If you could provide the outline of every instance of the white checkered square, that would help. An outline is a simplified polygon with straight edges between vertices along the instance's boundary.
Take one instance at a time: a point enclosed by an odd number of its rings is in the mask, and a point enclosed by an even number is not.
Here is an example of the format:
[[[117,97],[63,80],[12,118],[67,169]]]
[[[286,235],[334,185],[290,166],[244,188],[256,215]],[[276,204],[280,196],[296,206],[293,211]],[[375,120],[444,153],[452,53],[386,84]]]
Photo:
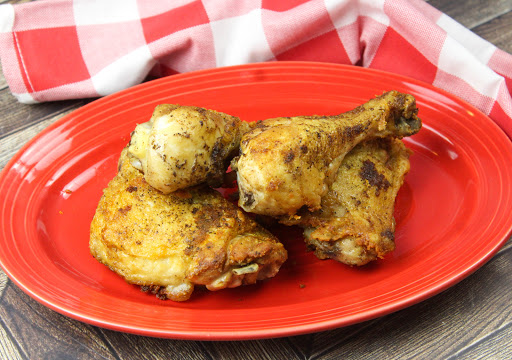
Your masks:
[[[13,6],[9,4],[3,4],[5,5],[0,5],[0,33],[11,32],[13,27],[15,14]]]
[[[338,29],[347,26],[356,22],[358,18],[359,14],[359,8],[352,2],[341,2],[337,0],[325,0],[325,5],[327,10],[334,25]]]
[[[254,10],[261,9],[261,0],[242,1],[240,0],[225,0],[221,1],[217,0],[201,0],[211,22],[216,21],[233,17],[241,16],[249,13]]]
[[[360,16],[366,16],[371,18],[377,22],[384,25],[389,26],[390,20],[386,13],[384,9],[385,4],[385,0],[360,0],[358,3]]]
[[[135,85],[142,82],[156,62],[153,58],[148,46],[142,46],[113,62],[92,77],[92,81],[95,89],[99,95],[107,95]]]
[[[468,29],[463,27],[463,26],[445,14],[442,14],[438,20],[437,25],[447,32],[450,37],[451,37],[461,44],[467,49],[484,64],[488,63],[495,51],[496,47],[482,38],[476,35]]]
[[[504,80],[488,67],[483,65],[474,55],[452,37],[447,36],[440,53],[439,60],[437,65],[439,69],[458,78],[462,79],[474,89],[481,94],[495,100],[500,84]]]
[[[73,0],[73,7],[76,25],[104,24],[138,20],[140,16],[139,15],[138,8],[136,0],[115,0],[101,1],[79,0]]]
[[[216,60],[217,66],[225,66],[265,61],[271,60],[274,56],[266,39],[262,23],[262,9],[254,10],[247,14],[240,16],[212,22],[211,25],[214,41]]]
[[[137,0],[138,7],[139,13],[141,18],[146,18],[159,15],[167,11],[181,7],[185,6],[195,1],[196,0],[174,0],[166,2],[150,0]]]
[[[107,24],[80,26],[76,28],[82,56],[85,63],[90,74],[93,75],[97,73],[107,66],[134,50],[146,44],[142,28],[140,21],[131,21],[129,22],[122,22]],[[104,41],[99,39],[116,39],[112,41]]]

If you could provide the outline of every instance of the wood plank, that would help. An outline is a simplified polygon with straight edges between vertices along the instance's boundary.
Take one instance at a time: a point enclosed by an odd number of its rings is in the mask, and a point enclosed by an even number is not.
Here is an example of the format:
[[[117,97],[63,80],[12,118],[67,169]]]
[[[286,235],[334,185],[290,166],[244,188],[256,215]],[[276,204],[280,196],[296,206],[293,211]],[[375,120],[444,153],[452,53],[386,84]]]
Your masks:
[[[15,4],[26,3],[34,1],[35,0],[0,0],[0,4]]]
[[[429,4],[451,17],[463,25],[470,29],[488,22],[505,13],[512,11],[512,2],[509,0],[462,0],[455,1],[437,0],[430,0]]]
[[[484,39],[492,43],[501,49],[512,54],[512,1],[508,0],[489,0],[491,1],[479,0],[451,1],[440,0],[431,0],[429,3],[471,30]]]
[[[41,121],[33,123],[22,132],[17,132],[3,138],[0,138],[0,169],[3,169],[7,163],[17,152],[21,147],[36,135],[58,119],[74,110],[73,108]]]
[[[287,339],[298,352],[303,354],[305,360],[311,358],[311,353],[313,348],[313,344],[315,333],[311,333],[309,334],[301,335],[288,337]]]
[[[24,351],[28,359],[115,359],[116,357],[96,330],[96,328],[59,314],[40,304],[21,291],[17,286],[9,283],[1,300],[0,317],[11,335]]]
[[[211,359],[199,342],[163,339],[140,336],[113,331],[105,329],[99,329],[110,346],[116,354],[117,358],[125,360],[156,359],[171,359],[196,360]]]
[[[332,350],[327,350],[325,354],[320,349],[329,349],[349,341],[353,341],[353,339],[361,336],[365,337],[366,331],[371,328],[382,326],[379,322],[388,321],[398,323],[394,318],[398,315],[391,314],[390,316],[376,319],[336,330],[307,335],[292,337],[289,339],[296,347],[301,348],[302,352],[307,356],[304,358],[309,358],[308,354],[311,355],[312,358],[321,357],[329,354]],[[512,239],[509,240],[500,251],[499,254],[508,251],[512,251]],[[364,355],[364,352],[356,351],[354,358]],[[308,350],[313,351],[313,355],[308,353]],[[399,350],[395,355],[402,354]],[[437,296],[444,296],[443,293]],[[432,302],[436,300],[428,300]],[[343,356],[347,355],[345,352]]]
[[[510,250],[512,247],[512,238],[511,236],[508,240],[500,250],[499,252],[504,252],[502,251]]]
[[[509,340],[512,339],[512,323],[509,323],[492,334],[469,347],[463,351],[454,355],[454,356],[448,360],[473,360],[502,359],[512,359],[512,345]]]
[[[4,72],[3,74],[1,63],[0,64],[0,90],[6,89],[8,86],[7,82],[4,76]]]
[[[204,342],[203,345],[206,349],[213,359],[248,359],[252,360],[267,359],[285,359],[289,360],[306,358],[304,354],[296,353],[294,349],[286,339],[282,338],[276,339],[261,340],[250,341]]]
[[[157,339],[115,332],[86,325],[60,315],[42,306],[17,289],[0,270],[0,359],[35,358],[93,358],[146,359],[155,358],[216,359],[245,358],[250,359],[291,358],[395,358],[399,357],[465,359],[512,358],[511,342],[512,324],[509,306],[512,293],[504,284],[510,284],[512,269],[512,242],[508,241],[495,259],[460,284],[425,302],[388,316],[342,329],[284,339],[241,342],[199,342]],[[13,111],[19,111],[5,129],[0,129],[0,170],[24,143],[61,116],[60,111],[70,112],[68,108],[59,103],[32,106],[19,104],[8,92],[5,81],[0,75],[0,90],[5,90],[6,94],[0,93],[0,115],[8,115]],[[467,22],[474,32],[511,53],[512,39],[509,14],[503,6],[511,4],[510,0],[464,1],[430,0],[431,5],[449,8],[448,14],[463,24]],[[0,2],[20,3],[28,0],[12,1],[0,0]],[[467,330],[459,337],[459,328]],[[21,129],[23,134],[14,134]],[[20,353],[21,348],[28,352]]]
[[[0,271],[0,300],[1,298],[8,281],[8,277],[7,276],[1,268]]]
[[[5,359],[16,360],[25,358],[19,352],[18,348],[8,335],[7,330],[3,326],[3,324],[0,324],[0,338],[0,359]]]
[[[512,251],[504,251],[475,273],[457,285],[434,297],[414,306],[371,322],[368,328],[361,332],[353,331],[361,324],[337,330],[316,334],[311,358],[320,359],[392,358],[399,356],[406,358],[446,358],[465,351],[495,333],[500,335],[500,329],[508,329],[512,321],[512,312],[510,308],[510,300],[512,296],[512,288],[507,285],[512,283]]]
[[[22,358],[15,343],[10,338],[7,331],[4,326],[0,318],[0,359],[20,359]],[[1,299],[8,282],[8,278],[1,268],[0,270],[0,299]]]
[[[9,89],[0,90],[0,115],[2,118],[2,122],[0,122],[0,139],[13,133],[21,130],[31,125],[69,110],[77,108],[84,105],[89,100],[72,100],[49,102],[38,104],[24,104],[20,103],[10,94]]]
[[[499,48],[509,53],[512,53],[512,11],[510,11],[490,21],[472,29],[476,34],[489,41],[495,45]],[[509,2],[512,8],[512,1]]]

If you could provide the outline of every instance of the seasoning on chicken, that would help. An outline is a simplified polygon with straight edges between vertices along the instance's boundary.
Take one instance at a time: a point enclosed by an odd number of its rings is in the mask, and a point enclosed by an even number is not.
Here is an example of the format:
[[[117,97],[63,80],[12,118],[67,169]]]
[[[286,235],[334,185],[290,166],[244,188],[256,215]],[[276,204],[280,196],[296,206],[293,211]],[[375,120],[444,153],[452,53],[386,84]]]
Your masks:
[[[138,125],[133,132],[128,150],[132,165],[143,172],[146,180],[150,185],[166,194],[195,185],[206,183],[213,187],[219,187],[223,182],[224,176],[230,160],[238,151],[241,134],[247,130],[249,125],[238,118],[220,112],[192,106],[161,104],[156,107],[149,121]]]
[[[243,135],[240,144],[240,156],[232,160],[232,168],[236,169],[240,196],[239,205],[248,212],[272,216],[293,215],[304,206],[313,212],[321,208],[321,200],[334,180],[345,155],[360,142],[371,138],[392,136],[400,138],[411,135],[419,131],[421,124],[413,96],[395,91],[390,91],[348,112],[334,116],[308,116],[268,119],[257,124],[249,131]]]
[[[284,217],[281,222],[288,225],[299,225],[304,228],[305,241],[320,259],[333,259],[349,265],[362,265],[381,257],[395,248],[394,238],[395,222],[393,215],[396,196],[410,167],[409,160],[410,153],[401,140],[395,138],[372,139],[359,144],[345,156],[334,181],[326,195],[322,199],[321,208],[313,213],[303,209],[294,217]]]
[[[215,190],[205,187],[186,188],[166,195],[150,186],[145,180],[142,173],[131,165],[125,148],[121,156],[119,172],[104,191],[91,225],[90,242],[90,251],[96,259],[124,278],[129,283],[139,285],[145,290],[155,293],[159,298],[183,301],[189,299],[196,285],[204,285],[210,290],[216,290],[244,285],[275,276],[287,257],[287,252],[278,240]]]

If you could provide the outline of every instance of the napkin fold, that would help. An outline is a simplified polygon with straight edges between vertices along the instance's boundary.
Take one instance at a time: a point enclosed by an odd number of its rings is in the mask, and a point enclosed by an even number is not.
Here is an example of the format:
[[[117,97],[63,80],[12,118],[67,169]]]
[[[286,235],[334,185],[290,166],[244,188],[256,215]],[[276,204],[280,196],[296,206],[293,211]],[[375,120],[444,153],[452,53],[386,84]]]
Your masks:
[[[149,76],[159,77],[202,69],[248,63],[285,60],[303,60],[355,65],[384,70],[418,79],[448,91],[471,103],[488,115],[512,138],[512,56],[479,37],[449,17],[422,0],[277,0],[150,0],[42,0],[18,5],[0,5],[0,54],[3,72],[12,93],[20,102],[31,103],[76,98],[97,97],[113,93],[141,82]]]

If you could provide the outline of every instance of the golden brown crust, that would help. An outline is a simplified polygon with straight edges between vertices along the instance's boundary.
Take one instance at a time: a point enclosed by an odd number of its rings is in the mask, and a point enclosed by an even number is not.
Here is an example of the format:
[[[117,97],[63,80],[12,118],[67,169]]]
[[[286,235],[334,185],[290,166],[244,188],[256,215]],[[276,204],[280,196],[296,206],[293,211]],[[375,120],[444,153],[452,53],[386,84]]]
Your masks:
[[[321,200],[332,183],[343,158],[352,148],[362,141],[372,138],[393,136],[399,138],[416,133],[422,127],[418,116],[414,96],[392,91],[371,100],[351,111],[335,116],[304,116],[268,119],[254,125],[251,130],[243,135],[240,144],[240,155],[233,163],[237,173],[240,196],[239,204],[244,210],[258,214],[274,216],[292,215],[305,206],[311,211],[320,210]]]
[[[150,120],[137,126],[132,134],[128,150],[132,164],[144,173],[146,181],[152,186],[164,193],[169,193],[192,186],[206,183],[213,187],[218,187],[223,183],[225,173],[231,159],[238,151],[241,134],[249,128],[248,124],[243,122],[238,118],[224,113],[193,106],[184,106],[172,104],[160,104],[155,108]]]
[[[410,167],[408,159],[410,152],[399,139],[383,138],[361,143],[348,153],[338,171],[336,179],[323,199],[321,210],[314,212],[305,211],[299,212],[298,216],[282,218],[281,222],[288,225],[299,225],[305,228],[305,238],[309,247],[321,259],[331,258],[350,265],[363,265],[382,256],[395,249],[394,236],[395,224],[393,216],[395,198]]]
[[[105,190],[91,225],[90,250],[96,258],[131,283],[139,285],[161,297],[166,297],[176,301],[189,299],[195,285],[205,285],[212,290],[237,286],[274,276],[288,256],[283,245],[273,236],[213,189],[203,187],[189,188],[165,195],[148,185],[140,172],[132,167],[123,151],[120,171]]]

